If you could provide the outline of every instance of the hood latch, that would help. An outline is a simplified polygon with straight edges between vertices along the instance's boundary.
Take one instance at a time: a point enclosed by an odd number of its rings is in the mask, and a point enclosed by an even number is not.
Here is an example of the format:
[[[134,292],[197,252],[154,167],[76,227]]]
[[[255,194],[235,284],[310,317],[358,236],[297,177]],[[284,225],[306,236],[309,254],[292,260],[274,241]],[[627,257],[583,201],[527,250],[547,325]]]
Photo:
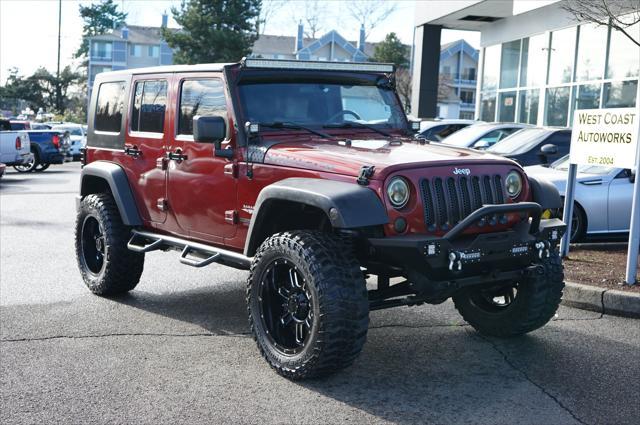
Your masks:
[[[365,186],[369,184],[369,180],[373,175],[375,170],[375,166],[366,166],[366,165],[361,167],[359,175],[357,179],[357,184]]]

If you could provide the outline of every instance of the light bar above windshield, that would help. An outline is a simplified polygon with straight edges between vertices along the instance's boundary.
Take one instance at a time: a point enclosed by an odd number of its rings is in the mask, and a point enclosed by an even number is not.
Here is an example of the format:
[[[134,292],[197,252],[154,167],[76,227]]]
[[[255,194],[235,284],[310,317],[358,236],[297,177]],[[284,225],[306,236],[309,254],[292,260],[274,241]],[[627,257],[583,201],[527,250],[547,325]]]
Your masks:
[[[394,72],[394,65],[386,63],[372,63],[350,62],[311,61],[288,60],[276,59],[246,58],[241,62],[243,67],[248,68],[290,69],[315,70],[346,71],[356,71],[373,72],[390,73]]]

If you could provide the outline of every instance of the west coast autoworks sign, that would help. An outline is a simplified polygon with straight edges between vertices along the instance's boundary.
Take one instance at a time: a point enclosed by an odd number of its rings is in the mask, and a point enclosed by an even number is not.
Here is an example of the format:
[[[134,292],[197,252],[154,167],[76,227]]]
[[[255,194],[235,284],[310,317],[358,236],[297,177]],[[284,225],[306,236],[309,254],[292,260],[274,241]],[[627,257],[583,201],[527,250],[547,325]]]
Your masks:
[[[617,109],[585,110],[575,110],[574,115],[570,155],[570,163],[608,166],[634,169],[638,142],[638,113],[636,108],[619,108]]]

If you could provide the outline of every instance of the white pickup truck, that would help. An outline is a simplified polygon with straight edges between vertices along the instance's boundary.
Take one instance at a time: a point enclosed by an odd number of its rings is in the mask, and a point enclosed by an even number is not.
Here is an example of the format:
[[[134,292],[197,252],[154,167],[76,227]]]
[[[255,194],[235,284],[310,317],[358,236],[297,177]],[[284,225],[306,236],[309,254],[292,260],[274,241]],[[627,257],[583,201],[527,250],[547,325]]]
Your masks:
[[[11,131],[10,121],[0,119],[0,163],[18,167],[28,164],[32,159],[33,155],[30,148],[30,141],[28,133],[24,131]]]

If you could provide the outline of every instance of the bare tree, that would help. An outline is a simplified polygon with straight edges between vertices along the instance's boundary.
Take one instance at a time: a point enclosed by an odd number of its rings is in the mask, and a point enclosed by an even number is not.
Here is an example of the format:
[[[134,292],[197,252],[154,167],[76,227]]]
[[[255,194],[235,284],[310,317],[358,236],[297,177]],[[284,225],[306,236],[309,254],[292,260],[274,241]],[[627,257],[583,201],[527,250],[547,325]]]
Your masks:
[[[634,25],[640,23],[640,3],[636,0],[629,1],[613,0],[567,0],[561,8],[570,13],[580,22],[589,22],[597,25],[606,26],[610,25],[615,30],[619,31],[637,45],[640,46],[640,40],[637,33],[634,35],[630,34],[629,28]]]
[[[392,1],[384,0],[355,0],[347,3],[346,7],[349,15],[352,18],[365,28],[365,39],[369,36],[370,32],[375,28],[383,21],[396,11],[397,7],[397,3]]]
[[[327,13],[326,7],[327,3],[326,1],[312,0],[305,0],[303,1],[294,1],[290,2],[291,10],[291,16],[296,24],[301,23],[304,25],[304,37],[315,38],[323,30]],[[305,7],[300,7],[302,2]]]
[[[409,113],[411,106],[412,82],[412,78],[411,74],[407,68],[401,67],[396,70],[396,90],[404,107],[406,112]]]
[[[286,0],[263,0],[261,9],[260,14],[258,18],[257,25],[258,32],[260,35],[264,34],[268,23],[286,4]]]

